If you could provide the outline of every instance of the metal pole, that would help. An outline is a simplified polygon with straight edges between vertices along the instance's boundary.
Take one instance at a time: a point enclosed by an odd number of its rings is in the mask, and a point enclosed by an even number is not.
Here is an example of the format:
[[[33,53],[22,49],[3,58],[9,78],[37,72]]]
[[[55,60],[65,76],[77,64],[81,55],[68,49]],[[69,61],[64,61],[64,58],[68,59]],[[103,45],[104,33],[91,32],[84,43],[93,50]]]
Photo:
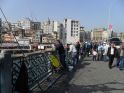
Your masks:
[[[107,29],[109,25],[110,25],[111,21],[111,10],[114,5],[117,1],[118,0],[115,0],[111,3],[110,4],[108,10],[108,21],[107,26],[108,24]],[[109,38],[113,37],[112,36],[112,31],[111,31],[108,29]]]

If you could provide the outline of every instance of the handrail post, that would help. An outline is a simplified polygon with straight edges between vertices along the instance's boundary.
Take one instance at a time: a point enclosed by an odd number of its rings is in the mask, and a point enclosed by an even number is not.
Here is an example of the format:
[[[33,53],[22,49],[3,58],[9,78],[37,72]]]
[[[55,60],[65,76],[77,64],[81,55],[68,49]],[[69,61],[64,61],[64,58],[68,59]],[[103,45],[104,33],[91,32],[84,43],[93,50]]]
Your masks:
[[[4,58],[0,59],[1,63],[0,61],[0,93],[12,93],[12,63],[11,54],[4,54]]]

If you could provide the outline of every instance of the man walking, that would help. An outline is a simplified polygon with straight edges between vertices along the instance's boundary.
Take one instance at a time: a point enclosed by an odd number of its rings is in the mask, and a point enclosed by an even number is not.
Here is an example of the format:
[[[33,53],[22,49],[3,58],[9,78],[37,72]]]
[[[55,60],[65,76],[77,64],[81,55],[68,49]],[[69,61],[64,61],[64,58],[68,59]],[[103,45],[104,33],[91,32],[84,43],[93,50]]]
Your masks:
[[[111,43],[111,45],[108,49],[107,55],[109,58],[109,64],[108,65],[111,70],[114,59],[117,55],[115,54],[117,54],[117,50],[115,46],[114,47],[114,43]]]

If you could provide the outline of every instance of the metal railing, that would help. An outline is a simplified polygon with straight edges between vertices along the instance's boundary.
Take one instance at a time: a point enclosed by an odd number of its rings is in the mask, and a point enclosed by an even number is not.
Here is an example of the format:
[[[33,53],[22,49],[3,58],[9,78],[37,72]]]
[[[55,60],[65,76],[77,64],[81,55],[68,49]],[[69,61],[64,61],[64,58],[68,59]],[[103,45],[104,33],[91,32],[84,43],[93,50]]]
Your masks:
[[[5,54],[3,58],[0,59],[0,93],[26,93],[34,91],[38,86],[38,90],[39,88],[41,92],[42,90],[42,83],[46,80],[52,75],[54,74],[53,69],[49,60],[49,55],[56,55],[56,53],[52,52],[48,52],[40,53],[42,52],[38,52],[36,53],[26,54],[26,57],[22,56],[24,55],[19,55],[13,56],[9,54]],[[58,75],[57,75],[58,77],[60,76]],[[51,81],[50,84],[51,86]]]

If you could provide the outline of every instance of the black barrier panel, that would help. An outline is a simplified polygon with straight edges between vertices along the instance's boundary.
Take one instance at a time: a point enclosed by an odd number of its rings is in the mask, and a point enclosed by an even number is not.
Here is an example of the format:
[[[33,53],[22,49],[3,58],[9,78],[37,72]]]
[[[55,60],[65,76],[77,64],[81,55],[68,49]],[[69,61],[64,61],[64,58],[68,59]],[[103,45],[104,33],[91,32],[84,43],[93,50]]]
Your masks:
[[[0,63],[0,69],[3,69],[1,70],[0,71],[0,93],[6,93],[6,92],[5,92],[7,88],[7,90],[8,91],[10,90],[10,92],[8,92],[7,93],[29,93],[27,92],[37,90],[37,86],[40,90],[44,89],[44,86],[41,85],[44,85],[44,82],[47,82],[47,87],[52,86],[52,84],[56,81],[58,77],[60,77],[62,73],[61,74],[57,72],[61,67],[61,65],[57,68],[53,67],[52,62],[50,60],[50,56],[58,57],[56,53],[57,52],[50,52],[40,53],[40,52],[38,53],[26,54],[24,58],[24,55],[18,55],[10,57],[7,58],[11,59],[9,61],[6,57],[2,59],[4,60],[2,61],[4,62]],[[72,63],[71,56],[69,55],[66,56],[66,61],[68,65],[68,66],[73,64]],[[11,78],[3,78],[3,76],[8,76]],[[4,73],[7,71],[9,73]],[[50,78],[54,80],[52,80],[48,79]],[[7,85],[5,84],[9,85],[10,86],[6,86]],[[6,88],[5,88],[5,86],[8,87]],[[57,57],[56,59],[58,59]],[[3,83],[4,81],[4,85]],[[3,86],[4,88],[2,88]],[[9,63],[11,64],[8,64]],[[9,82],[6,82],[7,81]],[[45,86],[46,87],[46,84]],[[48,88],[45,88],[46,89]]]
[[[12,71],[11,70],[12,66],[12,62],[11,55],[9,54],[4,54],[4,56],[1,60],[0,58],[0,93],[12,93]]]
[[[36,87],[36,85],[37,87],[39,83],[43,81],[41,80],[47,79],[45,78],[52,74],[52,69],[51,64],[49,60],[48,53],[39,53],[35,54],[28,55],[25,57],[21,56],[17,57],[13,57],[12,60],[13,60],[12,73],[12,79],[13,93],[19,90],[15,88],[18,86],[16,85],[20,85],[16,83],[20,80],[17,79],[19,78],[22,66],[22,64],[23,62],[26,68],[28,70],[23,72],[27,72],[28,76],[28,85],[29,89],[32,89]]]

